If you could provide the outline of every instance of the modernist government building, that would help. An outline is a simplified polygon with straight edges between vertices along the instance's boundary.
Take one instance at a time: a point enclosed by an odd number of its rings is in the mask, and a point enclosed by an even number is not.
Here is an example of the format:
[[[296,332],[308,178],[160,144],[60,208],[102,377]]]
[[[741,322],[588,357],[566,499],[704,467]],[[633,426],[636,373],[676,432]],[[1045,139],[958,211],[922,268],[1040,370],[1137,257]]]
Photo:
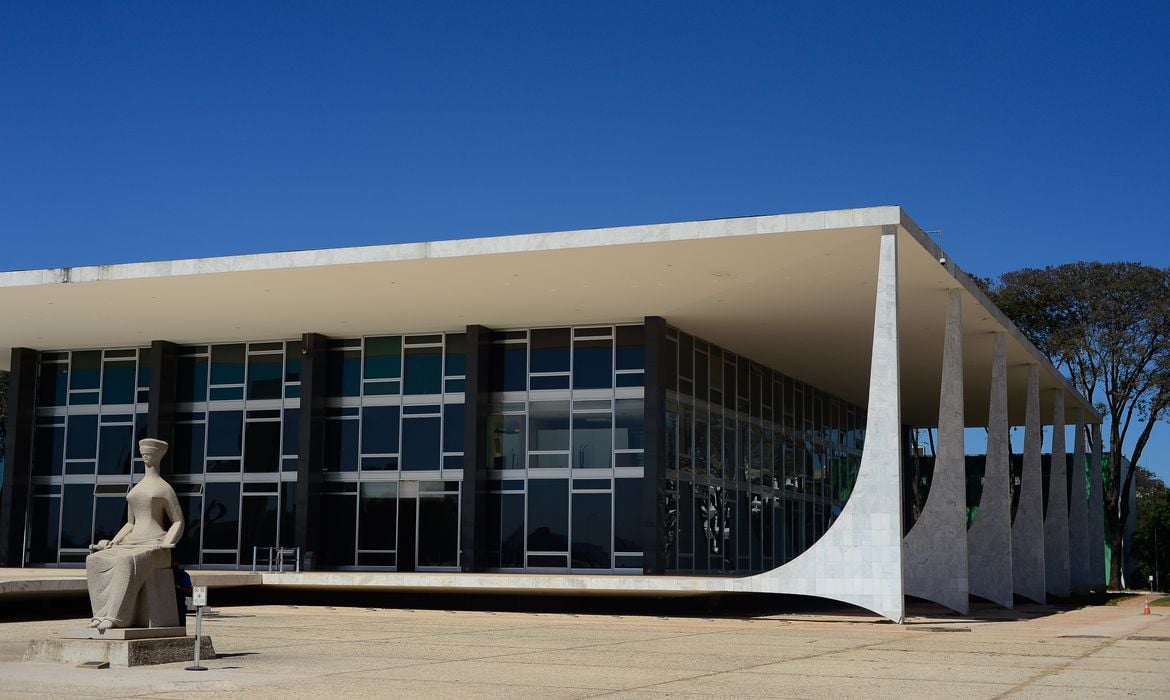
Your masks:
[[[1100,499],[1099,455],[1087,454],[1077,426],[1100,423],[1100,416],[900,207],[873,208],[436,242],[0,273],[0,367],[11,367],[10,413],[0,507],[0,565],[81,566],[90,543],[112,536],[125,518],[125,494],[144,470],[134,444],[148,435],[172,444],[161,468],[179,496],[188,524],[179,554],[190,567],[251,568],[254,548],[301,547],[306,567],[318,571],[443,572],[518,591],[527,586],[659,593],[768,592],[842,600],[901,621],[907,595],[966,611],[972,595],[1010,607],[1016,595],[1039,602],[1104,584]],[[937,449],[924,506],[910,509],[911,430],[937,429]],[[980,475],[965,467],[964,428],[987,427],[987,459]],[[1021,459],[1010,458],[1009,426],[1024,426]],[[1051,461],[1041,459],[1042,426],[1051,426]]]

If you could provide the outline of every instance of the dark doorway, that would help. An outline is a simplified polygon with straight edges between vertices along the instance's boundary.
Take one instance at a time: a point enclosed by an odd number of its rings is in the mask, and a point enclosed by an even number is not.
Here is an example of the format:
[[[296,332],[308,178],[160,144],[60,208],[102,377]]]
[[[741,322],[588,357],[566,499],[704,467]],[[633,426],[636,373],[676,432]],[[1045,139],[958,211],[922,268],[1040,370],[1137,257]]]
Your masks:
[[[416,520],[417,498],[409,497],[398,499],[398,534],[397,557],[397,571],[404,572],[415,572],[416,548]]]

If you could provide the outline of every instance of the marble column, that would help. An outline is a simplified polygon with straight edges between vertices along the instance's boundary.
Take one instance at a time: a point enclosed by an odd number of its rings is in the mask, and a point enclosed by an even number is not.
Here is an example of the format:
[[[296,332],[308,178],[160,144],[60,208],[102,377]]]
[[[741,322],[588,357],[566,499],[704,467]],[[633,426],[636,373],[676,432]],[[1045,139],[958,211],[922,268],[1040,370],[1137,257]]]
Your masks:
[[[1085,442],[1085,413],[1083,409],[1077,409],[1076,416],[1072,469],[1068,528],[1070,580],[1072,592],[1078,595],[1087,594],[1091,587],[1089,576],[1087,508]]]
[[[1044,526],[1046,592],[1052,596],[1066,597],[1070,596],[1069,535],[1065,409],[1065,396],[1063,390],[1057,390],[1054,394],[1051,451],[1051,464],[1049,472],[1049,493]]]
[[[1006,342],[1004,333],[996,333],[993,354],[990,405],[988,423],[987,452],[981,499],[976,517],[968,531],[968,565],[970,593],[1009,609],[1014,605],[1012,578],[1012,550],[1010,449],[1006,368]]]
[[[854,490],[838,518],[820,540],[793,560],[773,570],[734,580],[733,591],[806,595],[841,601],[865,608],[900,623],[904,617],[901,508],[902,430],[900,408],[897,266],[897,226],[883,226],[880,242],[865,443]]]
[[[961,293],[956,289],[949,291],[947,318],[945,329],[939,407],[937,452],[929,493],[921,514],[903,541],[903,555],[905,593],[940,604],[964,614],[968,613],[968,557],[967,546],[964,429],[964,398]]]
[[[1026,401],[1024,451],[1020,489],[1016,511],[1012,524],[1012,568],[1014,593],[1041,604],[1046,603],[1045,563],[1041,453],[1042,438],[1039,411],[1039,378],[1037,365],[1030,365]]]

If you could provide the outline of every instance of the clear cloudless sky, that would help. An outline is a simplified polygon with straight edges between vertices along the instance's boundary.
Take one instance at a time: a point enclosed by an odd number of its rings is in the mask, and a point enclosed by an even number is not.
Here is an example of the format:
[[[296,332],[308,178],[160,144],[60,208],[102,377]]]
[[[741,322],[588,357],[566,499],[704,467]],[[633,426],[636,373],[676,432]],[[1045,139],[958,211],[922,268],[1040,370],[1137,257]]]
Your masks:
[[[0,269],[22,269],[423,240],[892,204],[902,204],[924,228],[942,230],[941,243],[962,267],[980,276],[1077,260],[1128,260],[1170,266],[1170,2],[632,2],[622,2],[440,3],[342,2],[6,2],[0,5]],[[1145,463],[1170,478],[1170,425],[1159,429]]]

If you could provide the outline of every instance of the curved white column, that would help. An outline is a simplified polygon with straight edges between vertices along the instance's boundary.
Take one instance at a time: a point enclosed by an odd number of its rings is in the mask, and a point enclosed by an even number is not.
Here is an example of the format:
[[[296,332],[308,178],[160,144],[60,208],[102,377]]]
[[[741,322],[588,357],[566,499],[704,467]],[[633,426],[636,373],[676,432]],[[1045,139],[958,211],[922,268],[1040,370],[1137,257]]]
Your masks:
[[[1019,496],[1015,515],[1012,524],[1012,568],[1014,593],[1039,603],[1046,603],[1045,563],[1041,453],[1041,433],[1039,411],[1039,387],[1038,366],[1030,365],[1027,391],[1023,464]]]
[[[1012,551],[1010,451],[1006,369],[1006,342],[1004,333],[996,333],[994,343],[986,463],[981,499],[976,517],[968,531],[968,568],[970,593],[1009,609],[1014,605],[1012,566]]]
[[[736,580],[735,590],[816,596],[854,604],[901,623],[904,616],[902,565],[901,480],[902,448],[900,406],[897,295],[897,227],[885,226],[881,234],[866,433],[856,485],[841,514],[821,539],[794,560],[770,571]]]
[[[1087,510],[1085,445],[1084,432],[1085,425],[1083,409],[1078,409],[1074,433],[1074,443],[1068,529],[1070,580],[1072,592],[1079,595],[1087,594],[1091,588],[1089,562]]]
[[[1065,399],[1063,390],[1057,390],[1054,394],[1054,411],[1052,427],[1052,441],[1048,505],[1045,514],[1045,527],[1044,532],[1046,589],[1048,594],[1066,598],[1071,594],[1069,556],[1069,525],[1066,444]]]
[[[903,541],[904,593],[940,604],[964,614],[969,611],[965,472],[963,355],[962,340],[961,296],[958,288],[950,291],[944,342],[938,425],[938,441],[934,470],[926,502],[921,513]]]

